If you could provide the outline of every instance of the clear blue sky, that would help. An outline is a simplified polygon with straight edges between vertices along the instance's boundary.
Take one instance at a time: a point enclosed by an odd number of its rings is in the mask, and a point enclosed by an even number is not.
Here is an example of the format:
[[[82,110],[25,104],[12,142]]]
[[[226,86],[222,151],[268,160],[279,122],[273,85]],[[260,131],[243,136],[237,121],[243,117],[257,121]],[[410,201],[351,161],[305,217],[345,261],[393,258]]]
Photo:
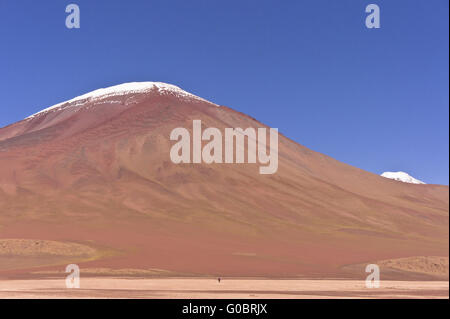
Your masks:
[[[229,106],[252,116],[305,146],[374,173],[402,170],[428,183],[449,184],[449,33],[448,0],[338,0],[290,0],[182,0],[178,1],[120,0],[0,0],[0,127],[15,122],[44,108],[98,88],[133,81],[159,81],[171,83],[217,103]],[[65,6],[71,3],[79,4],[81,11],[81,28],[69,30],[65,26]],[[374,2],[381,7],[381,29],[365,28],[365,6]]]

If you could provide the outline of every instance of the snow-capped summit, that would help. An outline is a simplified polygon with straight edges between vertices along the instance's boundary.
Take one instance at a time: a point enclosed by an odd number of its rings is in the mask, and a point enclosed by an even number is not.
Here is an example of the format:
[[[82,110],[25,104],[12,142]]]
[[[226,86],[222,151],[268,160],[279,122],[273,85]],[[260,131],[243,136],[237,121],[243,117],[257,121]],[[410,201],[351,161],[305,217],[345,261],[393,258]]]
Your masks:
[[[408,174],[404,172],[398,171],[400,172],[385,172],[381,174],[381,176],[386,178],[393,179],[397,181],[406,182],[404,183],[421,184],[425,184],[425,183],[419,180],[414,178]]]
[[[63,102],[57,104],[42,110],[28,117],[27,119],[31,119],[38,115],[52,111],[53,111],[71,106],[79,106],[85,102],[115,96],[119,96],[129,94],[143,93],[155,90],[162,94],[172,94],[181,97],[201,100],[205,100],[174,85],[161,82],[129,82],[105,88],[101,88]]]

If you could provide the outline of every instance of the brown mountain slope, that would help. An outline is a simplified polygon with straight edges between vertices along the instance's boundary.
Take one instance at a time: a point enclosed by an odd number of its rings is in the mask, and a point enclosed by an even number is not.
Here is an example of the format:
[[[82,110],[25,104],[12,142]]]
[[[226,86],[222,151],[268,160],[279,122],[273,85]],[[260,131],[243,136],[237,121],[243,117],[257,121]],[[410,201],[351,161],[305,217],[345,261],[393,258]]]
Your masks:
[[[53,110],[0,129],[0,239],[13,238],[73,242],[98,249],[98,259],[87,261],[72,259],[84,268],[139,269],[161,269],[176,274],[238,276],[290,276],[323,277],[346,276],[365,278],[366,274],[347,266],[376,261],[417,256],[448,256],[449,231],[449,189],[445,186],[408,184],[386,179],[340,162],[302,146],[279,134],[279,169],[274,175],[259,175],[259,164],[173,164],[169,158],[170,148],[175,142],[169,140],[170,132],[177,127],[192,129],[192,121],[200,119],[204,128],[217,127],[223,132],[225,127],[265,127],[254,119],[226,107],[220,107],[203,100],[152,90],[145,93],[136,93],[85,100],[77,106]],[[18,272],[27,272],[34,266],[42,266],[36,269],[60,269],[62,265],[51,265],[42,258],[39,262],[20,260],[16,266]],[[398,272],[394,277],[401,279],[406,273]]]

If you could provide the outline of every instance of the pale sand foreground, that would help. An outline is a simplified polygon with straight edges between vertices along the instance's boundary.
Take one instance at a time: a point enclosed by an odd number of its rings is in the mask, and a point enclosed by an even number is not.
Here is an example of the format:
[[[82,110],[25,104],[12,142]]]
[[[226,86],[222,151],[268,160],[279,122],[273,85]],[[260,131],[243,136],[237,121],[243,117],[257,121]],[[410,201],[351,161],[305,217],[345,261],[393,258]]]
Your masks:
[[[366,289],[364,281],[346,280],[282,280],[260,279],[223,279],[220,284],[216,279],[197,279],[193,278],[185,279],[151,279],[95,278],[81,278],[81,289],[65,289],[65,279],[24,280],[0,280],[0,298],[157,298],[180,299],[213,298],[349,298],[449,298],[449,281],[380,281],[380,288]]]

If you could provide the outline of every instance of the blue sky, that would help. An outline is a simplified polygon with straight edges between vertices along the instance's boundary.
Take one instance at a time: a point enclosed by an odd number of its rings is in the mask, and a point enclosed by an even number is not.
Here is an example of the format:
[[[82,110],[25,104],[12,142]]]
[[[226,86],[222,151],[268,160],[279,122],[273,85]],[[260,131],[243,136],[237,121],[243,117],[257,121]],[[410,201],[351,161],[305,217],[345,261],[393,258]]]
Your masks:
[[[273,0],[169,0],[165,1],[47,0],[0,0],[0,127],[15,122],[44,108],[98,88],[133,81],[159,81],[171,83],[214,102],[231,107],[254,117],[303,145],[347,163],[375,173],[402,170],[428,183],[449,184],[449,67],[448,0],[398,0],[394,1],[322,0],[287,1]],[[65,26],[65,6],[71,3],[79,4],[81,12],[81,28],[69,30]],[[370,3],[379,4],[381,11],[381,29],[365,28],[365,7]]]

